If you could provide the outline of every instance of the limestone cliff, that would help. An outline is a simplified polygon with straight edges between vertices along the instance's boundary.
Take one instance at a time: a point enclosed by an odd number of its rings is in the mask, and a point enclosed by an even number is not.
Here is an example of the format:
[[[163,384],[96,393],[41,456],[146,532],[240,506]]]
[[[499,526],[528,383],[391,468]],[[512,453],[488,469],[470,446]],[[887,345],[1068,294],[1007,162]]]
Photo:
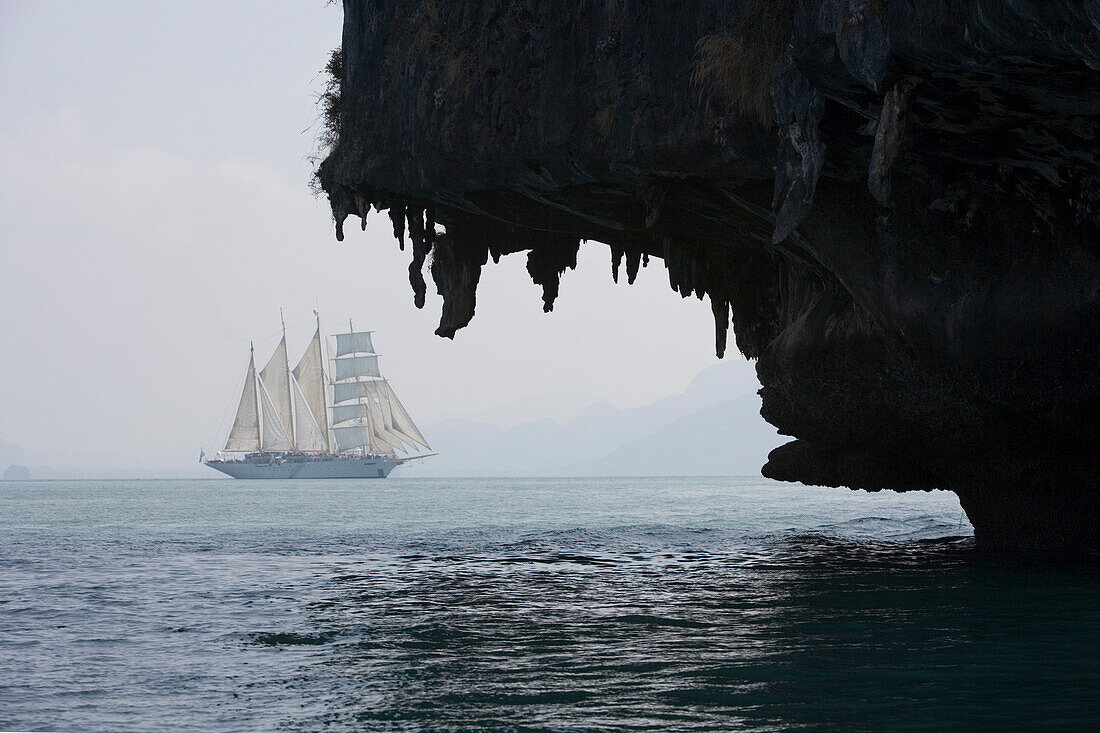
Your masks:
[[[982,548],[1075,554],[1098,549],[1100,377],[1100,159],[1095,145],[1100,117],[1100,2],[1057,0],[691,0],[661,3],[618,0],[347,0],[332,150],[318,171],[342,239],[345,218],[387,208],[398,239],[411,242],[410,279],[417,305],[423,305],[425,261],[445,302],[438,334],[450,337],[474,316],[477,280],[488,259],[523,251],[549,310],[583,240],[608,244],[615,277],[623,260],[630,281],[643,261],[662,258],[673,289],[711,301],[721,355],[731,322],[738,349],[758,362],[765,419],[797,439],[773,452],[763,472],[775,478],[874,490],[947,488],[959,494]]]

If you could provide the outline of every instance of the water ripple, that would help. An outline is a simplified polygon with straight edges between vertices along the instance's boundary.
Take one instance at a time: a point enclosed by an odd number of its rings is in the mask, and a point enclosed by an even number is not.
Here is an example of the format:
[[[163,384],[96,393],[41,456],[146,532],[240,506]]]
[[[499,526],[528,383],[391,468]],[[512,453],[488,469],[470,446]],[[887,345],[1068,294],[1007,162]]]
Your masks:
[[[1100,708],[1100,640],[1096,631],[1100,584],[1085,572],[996,569],[974,563],[972,539],[959,529],[957,504],[926,498],[841,496],[728,488],[712,480],[679,479],[632,484],[561,482],[562,497],[519,515],[487,514],[481,527],[450,522],[462,506],[508,492],[511,507],[547,494],[545,482],[528,496],[522,482],[464,484],[386,483],[384,507],[358,493],[317,494],[316,485],[252,487],[220,481],[157,493],[146,485],[90,498],[85,494],[68,517],[62,488],[50,487],[50,515],[25,495],[12,505],[0,556],[0,729],[136,730],[261,730],[641,731],[692,730],[1093,728]],[[79,518],[94,498],[120,514],[108,532],[84,531]],[[256,507],[279,498],[262,525]],[[164,527],[149,518],[179,515]]]

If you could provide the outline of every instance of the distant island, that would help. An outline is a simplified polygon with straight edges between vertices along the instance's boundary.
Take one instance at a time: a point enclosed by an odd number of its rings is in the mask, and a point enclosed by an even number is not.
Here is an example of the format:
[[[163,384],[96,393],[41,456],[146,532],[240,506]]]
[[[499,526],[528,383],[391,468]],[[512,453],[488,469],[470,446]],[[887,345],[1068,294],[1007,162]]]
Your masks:
[[[6,481],[14,481],[29,480],[32,476],[31,472],[26,466],[15,464],[11,464],[3,471],[2,479]]]

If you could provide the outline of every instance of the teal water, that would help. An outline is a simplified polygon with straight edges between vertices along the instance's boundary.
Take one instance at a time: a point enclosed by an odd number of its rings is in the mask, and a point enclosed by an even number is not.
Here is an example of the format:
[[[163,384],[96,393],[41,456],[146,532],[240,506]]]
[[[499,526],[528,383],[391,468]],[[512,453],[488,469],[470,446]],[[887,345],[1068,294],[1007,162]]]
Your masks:
[[[969,527],[953,494],[875,494],[770,483],[758,478],[461,480],[393,479],[361,482],[108,481],[0,483],[0,730],[405,730],[1055,730],[1096,728],[1100,721],[1100,582],[1088,570],[991,567],[975,560]]]

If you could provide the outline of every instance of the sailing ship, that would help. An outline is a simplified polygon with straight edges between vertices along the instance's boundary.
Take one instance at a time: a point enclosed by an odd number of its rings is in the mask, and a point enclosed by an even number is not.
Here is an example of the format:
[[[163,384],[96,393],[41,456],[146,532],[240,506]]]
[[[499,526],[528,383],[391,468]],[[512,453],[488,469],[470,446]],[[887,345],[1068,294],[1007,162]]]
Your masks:
[[[234,477],[244,479],[277,478],[384,478],[400,464],[435,454],[380,370],[370,331],[356,331],[349,320],[349,332],[335,334],[335,353],[327,357],[330,348],[317,315],[317,329],[296,367],[289,367],[285,323],[282,338],[266,365],[257,372],[251,344],[247,374],[234,421],[223,450],[211,458],[201,455],[203,464]]]

